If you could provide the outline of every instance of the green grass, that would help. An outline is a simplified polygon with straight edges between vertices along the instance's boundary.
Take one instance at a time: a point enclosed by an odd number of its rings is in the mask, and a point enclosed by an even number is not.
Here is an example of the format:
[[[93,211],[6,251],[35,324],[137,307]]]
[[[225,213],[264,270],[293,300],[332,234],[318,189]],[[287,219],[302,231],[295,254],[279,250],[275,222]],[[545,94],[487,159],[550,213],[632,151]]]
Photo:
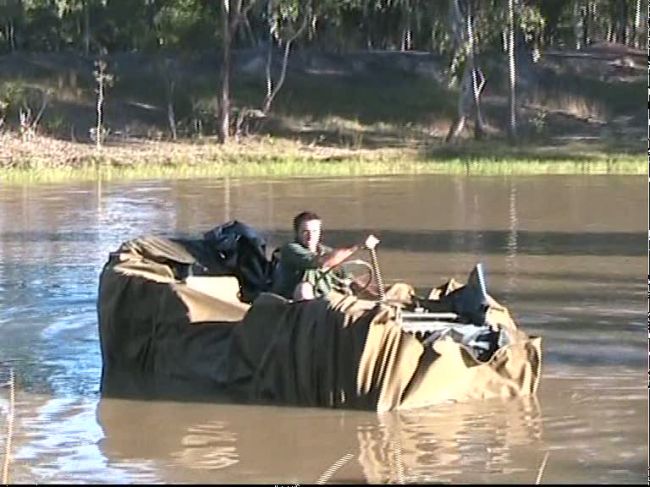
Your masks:
[[[0,169],[0,182],[8,184],[94,180],[174,179],[212,177],[258,178],[323,177],[344,177],[407,174],[453,174],[495,176],[500,175],[585,174],[645,174],[647,169],[646,162],[642,157],[625,156],[592,161],[563,159],[524,159],[483,157],[475,158],[457,158],[441,160],[406,157],[388,153],[381,155],[340,157],[322,160],[297,155],[253,157],[214,161],[206,160],[191,162],[184,161],[178,162],[173,161],[140,163],[133,165],[114,164],[99,159],[97,163],[74,167]]]

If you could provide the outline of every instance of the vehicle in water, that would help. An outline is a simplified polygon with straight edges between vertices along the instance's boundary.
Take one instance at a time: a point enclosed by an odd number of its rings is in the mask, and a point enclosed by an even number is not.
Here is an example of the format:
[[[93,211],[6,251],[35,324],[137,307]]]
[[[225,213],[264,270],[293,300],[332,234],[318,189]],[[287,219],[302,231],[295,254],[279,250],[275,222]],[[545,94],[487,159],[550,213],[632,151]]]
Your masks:
[[[529,337],[515,322],[508,310],[487,293],[483,268],[478,263],[464,285],[452,278],[421,296],[407,283],[395,283],[384,291],[374,251],[371,264],[356,266],[356,275],[341,273],[357,285],[345,286],[322,299],[291,301],[271,292],[275,262],[266,256],[266,243],[252,227],[233,220],[196,238],[139,237],[121,244],[104,265],[99,281],[98,316],[102,361],[101,393],[105,396],[197,400],[223,400],[248,403],[367,409],[381,411],[429,406],[440,402],[536,395],[541,371],[541,337]],[[364,267],[372,271],[363,276],[357,270]],[[371,292],[371,282],[378,288]]]

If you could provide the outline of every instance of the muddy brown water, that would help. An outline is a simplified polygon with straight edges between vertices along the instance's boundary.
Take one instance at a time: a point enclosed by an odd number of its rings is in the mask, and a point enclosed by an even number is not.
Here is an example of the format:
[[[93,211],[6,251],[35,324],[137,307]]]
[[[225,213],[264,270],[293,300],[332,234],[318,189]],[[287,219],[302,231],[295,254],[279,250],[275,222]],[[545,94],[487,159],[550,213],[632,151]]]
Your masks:
[[[541,482],[580,483],[645,483],[648,464],[647,342],[645,337],[647,188],[643,177],[480,177],[416,176],[351,179],[305,179],[261,181],[229,179],[0,187],[0,383],[5,382],[9,365],[16,371],[16,400],[11,449],[10,482],[132,483],[153,482],[263,483],[372,482],[534,483],[546,456]],[[485,264],[489,292],[509,307],[526,333],[543,336],[544,361],[539,393],[535,399],[460,403],[386,414],[362,411],[101,399],[98,393],[101,365],[96,316],[97,277],[108,254],[123,241],[141,234],[197,235],[233,217],[261,229],[271,248],[289,236],[291,216],[307,207],[323,216],[326,240],[334,245],[358,242],[371,230],[382,239],[377,254],[386,281],[405,280],[419,287],[438,285],[451,276],[463,281],[476,261]],[[0,386],[0,458],[4,459],[9,401],[9,388]]]

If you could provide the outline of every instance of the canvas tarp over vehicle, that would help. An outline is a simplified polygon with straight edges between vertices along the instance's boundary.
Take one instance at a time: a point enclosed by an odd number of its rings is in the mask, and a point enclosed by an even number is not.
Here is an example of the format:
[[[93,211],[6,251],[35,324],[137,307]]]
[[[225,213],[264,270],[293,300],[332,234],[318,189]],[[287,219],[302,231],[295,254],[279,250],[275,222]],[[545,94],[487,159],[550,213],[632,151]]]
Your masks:
[[[110,258],[100,276],[98,312],[103,364],[101,389],[105,396],[154,396],[186,398],[216,395],[248,402],[386,410],[424,406],[450,400],[533,395],[536,391],[541,369],[541,338],[530,338],[518,328],[507,311],[491,299],[487,317],[489,323],[507,336],[507,344],[499,348],[487,362],[478,361],[468,348],[448,336],[427,344],[401,328],[398,307],[334,293],[327,299],[293,302],[264,291],[250,304],[239,301],[234,277],[179,277],[179,267],[194,265],[205,241],[187,243],[156,237],[147,237],[126,242]],[[443,296],[454,289],[452,281],[436,291]]]

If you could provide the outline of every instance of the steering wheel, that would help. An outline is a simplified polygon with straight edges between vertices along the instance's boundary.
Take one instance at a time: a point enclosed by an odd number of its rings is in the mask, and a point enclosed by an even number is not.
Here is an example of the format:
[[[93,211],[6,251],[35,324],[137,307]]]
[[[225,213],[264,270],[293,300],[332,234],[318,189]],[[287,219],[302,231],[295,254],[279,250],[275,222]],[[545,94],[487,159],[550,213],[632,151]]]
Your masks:
[[[357,295],[366,290],[373,281],[374,277],[373,269],[371,264],[361,259],[347,260],[321,272],[317,281],[326,275],[331,274],[336,284],[341,287]]]

